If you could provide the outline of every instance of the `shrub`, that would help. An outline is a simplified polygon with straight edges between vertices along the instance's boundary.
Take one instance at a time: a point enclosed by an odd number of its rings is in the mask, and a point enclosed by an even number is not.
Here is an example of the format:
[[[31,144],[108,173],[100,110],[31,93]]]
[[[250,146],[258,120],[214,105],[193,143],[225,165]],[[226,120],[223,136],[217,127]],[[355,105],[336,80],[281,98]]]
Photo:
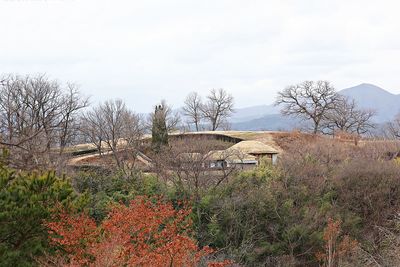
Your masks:
[[[158,199],[151,199],[147,197],[136,197],[128,206],[117,204],[111,210],[107,218],[97,227],[94,221],[84,214],[63,214],[46,223],[52,234],[51,242],[60,247],[66,252],[65,256],[69,265],[108,266],[194,266],[202,257],[211,253],[211,249],[207,247],[199,249],[195,240],[191,238],[191,221],[188,217],[192,210],[186,207],[176,210],[171,204]],[[230,262],[211,263],[211,266],[227,266]]]
[[[57,206],[72,207],[80,207],[83,203],[78,203],[84,199],[78,197],[74,194],[73,189],[66,179],[56,177],[53,172],[48,172],[41,174],[35,172],[27,173],[14,171],[0,164],[0,261],[2,266],[31,266],[35,265],[34,258],[44,253],[50,249],[47,238],[47,233],[46,228],[42,225],[42,221],[48,218],[57,211]]]

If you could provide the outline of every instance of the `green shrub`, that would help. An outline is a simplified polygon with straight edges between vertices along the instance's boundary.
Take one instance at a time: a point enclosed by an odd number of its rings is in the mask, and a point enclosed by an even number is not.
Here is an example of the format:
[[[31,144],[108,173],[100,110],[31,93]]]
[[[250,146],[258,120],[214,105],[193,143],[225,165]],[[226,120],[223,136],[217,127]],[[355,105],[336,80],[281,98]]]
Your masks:
[[[14,171],[0,164],[0,258],[1,266],[32,266],[36,265],[34,259],[50,249],[47,238],[47,231],[41,223],[47,219],[58,210],[59,205],[70,208],[78,208],[84,206],[83,198],[78,198],[69,182],[64,178],[60,178],[55,176],[54,172],[39,173],[35,172],[27,173]]]

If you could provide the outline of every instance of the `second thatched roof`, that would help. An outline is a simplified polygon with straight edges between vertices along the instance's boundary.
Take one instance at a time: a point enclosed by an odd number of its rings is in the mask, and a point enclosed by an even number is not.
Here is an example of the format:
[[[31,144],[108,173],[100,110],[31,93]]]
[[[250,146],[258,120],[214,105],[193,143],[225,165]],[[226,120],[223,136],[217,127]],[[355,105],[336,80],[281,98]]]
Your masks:
[[[251,140],[247,141],[242,141],[236,144],[229,148],[229,150],[236,150],[242,152],[240,153],[253,154],[277,154],[280,152],[279,151],[272,147],[259,141]]]

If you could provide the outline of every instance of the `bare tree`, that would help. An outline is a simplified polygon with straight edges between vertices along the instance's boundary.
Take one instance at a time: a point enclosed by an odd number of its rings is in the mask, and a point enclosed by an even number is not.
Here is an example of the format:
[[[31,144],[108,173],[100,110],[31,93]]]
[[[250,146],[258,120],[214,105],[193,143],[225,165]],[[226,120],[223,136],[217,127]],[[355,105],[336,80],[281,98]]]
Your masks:
[[[116,100],[114,101],[107,101],[102,104],[100,104],[98,108],[102,118],[103,124],[101,127],[101,131],[105,142],[108,148],[112,151],[115,158],[118,166],[120,166],[119,159],[117,155],[117,151],[127,131],[127,128],[131,126],[127,124],[128,117],[132,114],[127,109],[123,101],[121,100]]]
[[[203,117],[210,123],[212,132],[216,130],[222,126],[227,124],[227,120],[232,114],[234,110],[233,105],[234,107],[234,100],[232,95],[228,94],[223,88],[216,90],[212,89],[207,97],[207,102],[202,105],[202,109]]]
[[[158,177],[163,178],[166,182],[175,186],[178,190],[194,197],[195,203],[199,204],[203,193],[207,190],[214,189],[227,180],[238,170],[236,165],[229,166],[222,164],[220,168],[210,168],[210,162],[215,160],[224,161],[231,157],[240,158],[239,152],[232,150],[226,150],[220,153],[212,150],[225,148],[218,141],[212,140],[204,140],[204,138],[195,138],[188,138],[177,141],[172,145],[163,147],[161,151],[153,156],[154,172],[158,174]],[[200,210],[197,205],[196,211],[199,219],[201,217]],[[219,155],[215,158],[214,153]]]
[[[80,131],[85,141],[90,143],[94,145],[101,156],[103,151],[103,146],[104,136],[102,132],[102,125],[105,125],[103,120],[102,115],[98,107],[97,107],[83,114],[80,121]]]
[[[193,123],[197,132],[200,130],[200,124],[203,117],[202,110],[202,103],[201,96],[196,92],[191,92],[186,98],[184,102],[183,113],[189,120],[189,123]]]
[[[306,81],[299,84],[290,86],[279,92],[276,100],[275,105],[282,105],[282,109],[281,111],[283,115],[291,116],[295,116],[306,121],[311,121],[313,125],[311,131],[315,134],[321,131],[323,120],[327,113],[335,108],[335,105],[339,97],[335,90],[328,81]]]
[[[69,84],[67,87],[67,93],[64,92],[64,88],[56,81],[49,80],[45,75],[29,76],[8,75],[1,78],[0,91],[0,144],[12,149],[12,154],[15,158],[14,163],[18,163],[18,167],[25,168],[35,167],[39,165],[44,165],[48,167],[52,164],[57,164],[59,158],[53,156],[57,150],[60,156],[65,146],[69,145],[73,140],[73,134],[74,130],[80,110],[88,105],[87,98],[82,98],[75,85]]]
[[[372,122],[372,118],[376,115],[376,111],[369,109],[365,109],[363,110],[359,110],[356,114],[356,126],[354,127],[355,131],[353,131],[359,135],[364,134],[365,134],[369,132],[377,126]]]
[[[114,158],[118,168],[124,171],[126,166],[127,166],[123,159],[131,160],[135,158],[136,152],[141,140],[144,130],[144,129],[141,117],[128,109],[122,100],[113,100],[104,102],[86,113],[82,117],[82,123],[85,127],[82,127],[82,132],[96,147],[101,155],[104,149],[110,151]],[[132,154],[133,157],[127,159],[125,154],[124,156],[122,151],[127,151]]]
[[[387,123],[385,131],[389,138],[395,138],[400,139],[400,113],[398,114],[397,114],[393,120],[388,123]]]
[[[371,121],[375,113],[373,110],[365,109],[359,109],[354,99],[350,99],[346,97],[338,97],[335,103],[334,108],[327,111],[325,116],[323,120],[324,125],[329,131],[333,133],[338,130],[345,133],[361,135],[366,133],[375,127],[374,123]]]
[[[69,144],[73,144],[79,134],[79,127],[80,129],[79,118],[80,110],[88,106],[89,104],[88,98],[82,98],[75,84],[67,84],[68,92],[63,96],[61,113],[62,118],[60,131],[59,136],[60,148],[60,153],[62,153],[64,148]]]

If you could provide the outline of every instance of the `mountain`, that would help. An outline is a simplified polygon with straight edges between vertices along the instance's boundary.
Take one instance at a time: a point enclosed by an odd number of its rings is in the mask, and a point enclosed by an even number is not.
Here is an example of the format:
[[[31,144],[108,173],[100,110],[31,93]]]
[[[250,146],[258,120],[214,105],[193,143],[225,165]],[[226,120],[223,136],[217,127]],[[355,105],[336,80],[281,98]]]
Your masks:
[[[258,130],[287,131],[295,128],[299,128],[301,122],[293,118],[287,117],[280,114],[268,114],[270,115],[265,115],[258,118],[253,119],[246,121],[239,122],[235,122],[231,123],[232,130],[243,130],[254,131]]]
[[[255,106],[237,109],[234,113],[232,117],[231,116],[230,121],[234,123],[237,122],[242,122],[249,121],[251,120],[260,118],[266,115],[275,114],[279,114],[280,112],[280,108],[273,105],[258,105],[260,106]]]
[[[279,108],[272,105],[261,105],[245,108],[237,109],[235,113],[230,120],[232,129],[237,130],[288,130],[300,127],[300,121],[296,119],[288,117],[285,117],[279,114]],[[374,119],[376,123],[383,123],[392,119],[396,114],[400,112],[400,95],[393,94],[379,87],[372,84],[363,83],[359,85],[339,91],[339,93],[355,100],[359,107],[366,109],[374,109],[377,113]]]
[[[396,114],[400,112],[400,95],[393,94],[379,87],[372,84],[363,83],[359,85],[339,91],[339,93],[355,100],[359,107],[367,109],[374,109],[377,113],[375,119],[376,122],[383,122],[391,120]]]

